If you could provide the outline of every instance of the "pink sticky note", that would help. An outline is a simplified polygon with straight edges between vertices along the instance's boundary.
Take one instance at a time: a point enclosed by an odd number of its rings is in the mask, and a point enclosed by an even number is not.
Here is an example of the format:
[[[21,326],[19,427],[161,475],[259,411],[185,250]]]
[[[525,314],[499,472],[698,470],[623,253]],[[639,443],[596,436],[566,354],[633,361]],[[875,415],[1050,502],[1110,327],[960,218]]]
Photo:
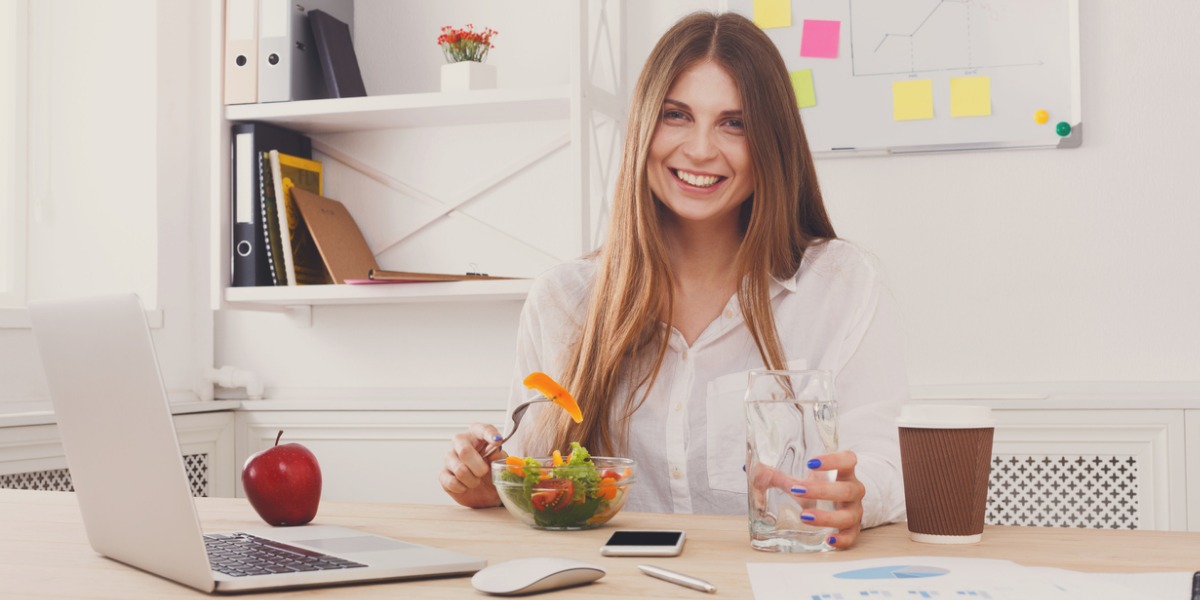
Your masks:
[[[802,38],[800,55],[806,57],[831,58],[837,58],[840,34],[840,21],[820,20],[806,20],[803,23]]]

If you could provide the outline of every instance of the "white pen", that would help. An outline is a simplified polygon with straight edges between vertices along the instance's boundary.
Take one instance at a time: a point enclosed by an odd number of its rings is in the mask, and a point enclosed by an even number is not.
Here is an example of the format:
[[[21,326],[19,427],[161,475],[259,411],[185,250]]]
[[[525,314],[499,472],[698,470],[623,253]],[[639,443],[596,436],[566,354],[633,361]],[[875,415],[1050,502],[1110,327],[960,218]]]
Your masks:
[[[650,576],[689,588],[709,593],[716,593],[717,588],[708,582],[698,578],[651,565],[638,565],[638,568],[644,573]]]

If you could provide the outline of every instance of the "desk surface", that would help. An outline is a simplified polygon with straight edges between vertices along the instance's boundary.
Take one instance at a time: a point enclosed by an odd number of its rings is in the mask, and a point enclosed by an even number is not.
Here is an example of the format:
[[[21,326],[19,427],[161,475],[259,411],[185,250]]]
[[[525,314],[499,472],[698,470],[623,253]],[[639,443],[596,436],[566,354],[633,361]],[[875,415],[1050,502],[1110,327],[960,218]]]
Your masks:
[[[594,584],[540,597],[610,599],[617,597],[703,598],[707,595],[647,577],[635,569],[638,563],[649,562],[707,579],[719,588],[718,597],[752,598],[746,562],[833,561],[908,555],[946,556],[1006,559],[1029,565],[1052,566],[1085,571],[1195,571],[1200,533],[988,526],[980,544],[968,546],[938,546],[909,542],[903,523],[865,531],[854,549],[821,554],[783,555],[751,550],[745,521],[742,517],[622,513],[601,529],[578,532],[548,532],[531,529],[515,521],[502,509],[473,510],[449,506],[323,503],[314,522],[353,527],[422,544],[439,546],[485,557],[490,564],[525,556],[561,556],[594,562],[606,568],[608,575]],[[6,597],[117,598],[200,598],[203,594],[99,556],[89,547],[73,493],[0,490],[0,584]],[[471,588],[469,576],[281,592],[270,596],[305,596],[369,598],[484,598]],[[598,549],[615,528],[684,529],[689,539],[681,557],[651,559],[602,557]],[[199,498],[196,505],[206,532],[264,526],[245,499]]]

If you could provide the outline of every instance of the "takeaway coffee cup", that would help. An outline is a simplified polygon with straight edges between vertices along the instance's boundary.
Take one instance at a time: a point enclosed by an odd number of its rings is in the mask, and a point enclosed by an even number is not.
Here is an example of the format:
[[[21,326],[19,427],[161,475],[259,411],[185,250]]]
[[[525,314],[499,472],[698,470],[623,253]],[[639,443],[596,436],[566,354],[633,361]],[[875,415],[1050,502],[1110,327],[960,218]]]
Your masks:
[[[987,498],[994,424],[990,409],[982,406],[930,405],[903,405],[898,421],[900,449],[910,537],[916,542],[947,544],[966,544],[979,542],[982,535]]]

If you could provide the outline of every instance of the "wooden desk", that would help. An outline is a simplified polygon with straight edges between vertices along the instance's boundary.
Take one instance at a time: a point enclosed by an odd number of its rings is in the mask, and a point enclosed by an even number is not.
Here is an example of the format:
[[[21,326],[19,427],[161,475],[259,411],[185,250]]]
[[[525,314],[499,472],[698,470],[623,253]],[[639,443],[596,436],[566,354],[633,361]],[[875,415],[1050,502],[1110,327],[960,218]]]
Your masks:
[[[555,592],[539,597],[610,600],[615,597],[704,598],[705,594],[647,577],[635,569],[638,563],[649,562],[707,579],[718,587],[719,598],[752,598],[746,562],[851,560],[902,555],[950,556],[1007,559],[1030,565],[1054,566],[1085,571],[1194,571],[1199,566],[1200,533],[1005,527],[988,527],[980,544],[969,546],[938,546],[910,542],[903,523],[866,531],[852,550],[819,554],[785,555],[753,551],[750,546],[744,517],[622,513],[601,529],[579,532],[548,532],[531,529],[515,521],[504,509],[473,510],[448,506],[324,503],[316,519],[318,523],[353,527],[422,544],[440,546],[485,557],[491,564],[525,556],[562,556],[601,564],[609,574],[592,585]],[[99,556],[89,547],[73,493],[0,490],[0,596],[16,598],[39,597],[80,598],[199,598],[203,594]],[[338,598],[484,598],[471,587],[469,577],[285,591],[270,597],[315,596]],[[615,528],[670,528],[687,530],[688,538],[683,555],[676,558],[616,558],[600,556],[599,548]],[[196,500],[204,530],[215,531],[264,526],[244,499],[202,498]]]

